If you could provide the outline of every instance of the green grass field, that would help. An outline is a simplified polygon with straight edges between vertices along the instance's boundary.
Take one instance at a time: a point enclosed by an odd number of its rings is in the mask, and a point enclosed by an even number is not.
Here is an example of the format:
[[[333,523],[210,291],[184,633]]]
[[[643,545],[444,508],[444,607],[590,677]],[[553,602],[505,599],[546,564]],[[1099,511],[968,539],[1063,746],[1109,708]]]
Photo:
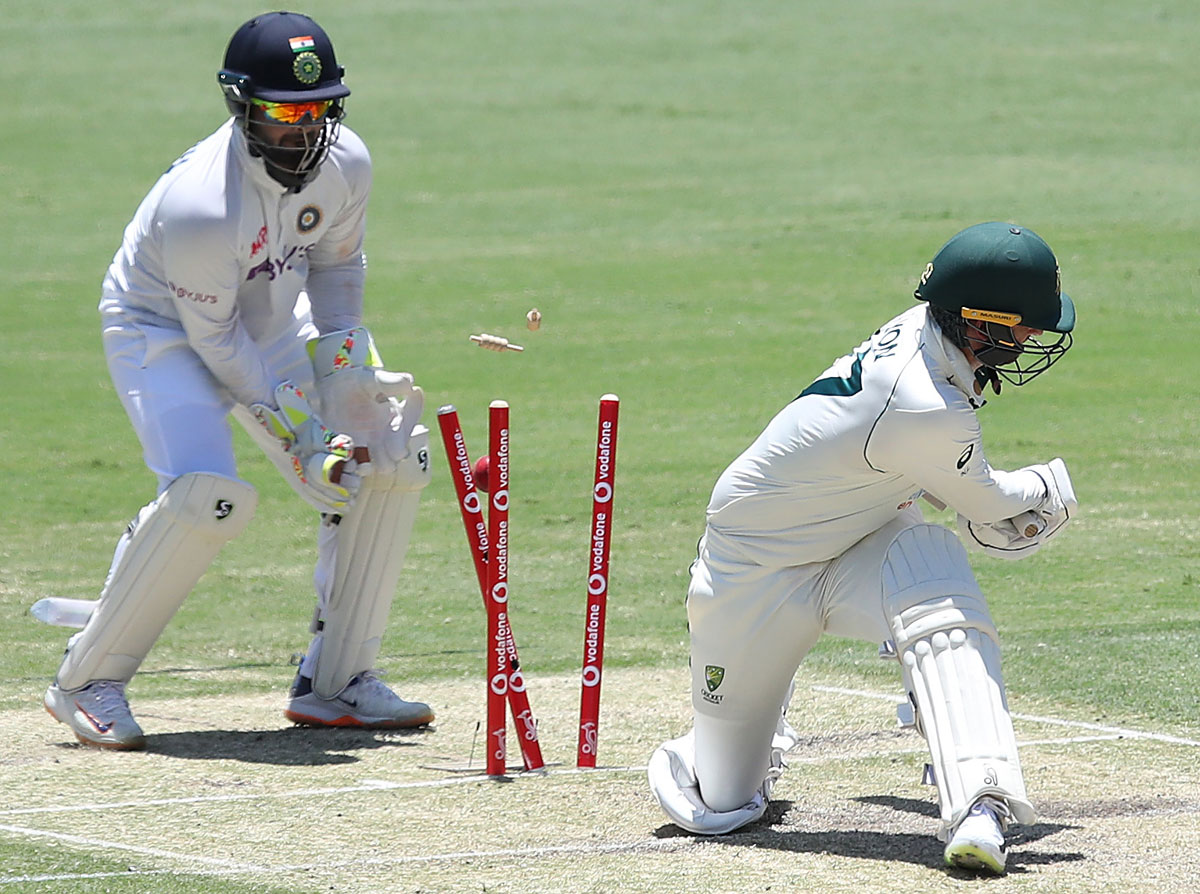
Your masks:
[[[1194,65],[1200,9],[1181,0],[1146,5],[1104,0],[984,5],[939,0],[891,2],[480,0],[313,2],[306,7],[330,32],[352,88],[348,124],[365,137],[376,161],[368,240],[367,320],[390,367],[412,370],[433,407],[456,404],[473,457],[484,450],[487,402],[504,397],[512,407],[512,614],[536,712],[538,675],[561,680],[579,666],[596,400],[610,390],[623,399],[606,666],[652,677],[679,673],[687,661],[683,591],[709,492],[719,471],[832,359],[908,304],[921,269],[949,235],[979,220],[1010,220],[1035,229],[1054,247],[1079,314],[1075,348],[1047,376],[990,402],[982,417],[991,462],[1009,468],[1062,455],[1072,469],[1082,509],[1072,530],[1027,563],[974,562],[1000,628],[1013,709],[1191,739],[1200,736],[1200,411],[1191,396],[1200,323],[1200,101]],[[17,76],[0,168],[8,187],[0,262],[6,279],[0,365],[8,456],[0,560],[0,719],[34,711],[60,657],[64,631],[37,624],[27,607],[45,595],[94,598],[121,530],[155,486],[105,372],[95,309],[102,275],[138,202],[169,161],[224,120],[215,75],[229,35],[254,9],[223,0],[190,11],[142,2],[102,6],[69,1],[6,9],[6,64]],[[222,552],[130,686],[132,706],[175,699],[283,697],[310,617],[313,520],[243,437],[240,472],[260,490],[259,512],[244,536]],[[434,696],[483,675],[483,615],[437,431],[434,481],[426,493],[380,662],[405,694]],[[119,853],[0,830],[0,891],[313,891],[308,881],[181,874],[88,882],[83,875],[125,865]],[[674,890],[671,875],[648,855],[608,856],[565,889],[551,872],[510,890]],[[895,689],[894,668],[875,659],[872,646],[827,639],[810,655],[806,672],[850,688]],[[31,714],[31,745],[0,768],[57,762],[66,732],[43,715]],[[1200,785],[1194,759],[1125,796],[1149,800]],[[712,861],[719,847],[688,871],[694,890],[738,890]],[[428,878],[426,890],[481,890],[475,866]],[[486,330],[527,345],[522,355],[478,351],[466,338]],[[910,876],[925,890],[951,888],[931,854]],[[1054,864],[1030,864],[1023,880],[1036,890],[1058,890]],[[87,799],[50,774],[38,799]],[[482,686],[454,708],[470,723],[483,716]],[[637,718],[643,706],[606,696],[606,717]],[[545,315],[541,331],[526,332],[523,315],[534,305]],[[645,868],[643,888],[620,869],[622,858]],[[645,764],[654,736],[621,758]],[[1054,754],[1039,757],[1039,778],[1056,778]],[[590,805],[585,781],[563,794]],[[932,834],[922,816],[901,837]],[[97,761],[99,780],[119,762]],[[565,761],[572,732],[560,727]]]

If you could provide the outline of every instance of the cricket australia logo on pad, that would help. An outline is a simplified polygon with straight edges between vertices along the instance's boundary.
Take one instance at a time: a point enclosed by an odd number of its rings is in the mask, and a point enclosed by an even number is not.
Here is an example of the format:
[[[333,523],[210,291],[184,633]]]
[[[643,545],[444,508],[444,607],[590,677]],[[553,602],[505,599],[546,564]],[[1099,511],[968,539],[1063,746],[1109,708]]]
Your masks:
[[[714,694],[724,680],[725,670],[722,666],[706,665],[705,670],[705,679],[707,690],[701,693],[702,697],[707,701],[713,704],[720,704],[723,699],[723,695]]]

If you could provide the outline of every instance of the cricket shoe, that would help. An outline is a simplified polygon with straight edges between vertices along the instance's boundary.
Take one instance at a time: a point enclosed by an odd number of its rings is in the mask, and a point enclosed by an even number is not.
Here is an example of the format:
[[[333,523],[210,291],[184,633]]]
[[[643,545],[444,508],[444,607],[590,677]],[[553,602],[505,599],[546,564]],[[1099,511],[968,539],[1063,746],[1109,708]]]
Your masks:
[[[69,726],[79,741],[85,745],[116,750],[139,750],[145,747],[143,731],[133,717],[124,693],[125,683],[113,681],[94,681],[73,692],[62,690],[55,682],[47,689],[44,699],[44,707],[55,719]]]
[[[434,713],[427,703],[404,701],[379,679],[375,671],[364,671],[354,677],[342,691],[332,698],[321,698],[313,691],[311,678],[298,674],[291,689],[289,705],[284,713],[287,718],[298,725],[374,729],[399,729],[426,726],[434,720]]]
[[[981,798],[973,806],[955,831],[944,851],[945,862],[949,866],[975,871],[984,871],[999,875],[1004,873],[1007,854],[1003,831],[1008,812],[1006,805],[992,798]]]

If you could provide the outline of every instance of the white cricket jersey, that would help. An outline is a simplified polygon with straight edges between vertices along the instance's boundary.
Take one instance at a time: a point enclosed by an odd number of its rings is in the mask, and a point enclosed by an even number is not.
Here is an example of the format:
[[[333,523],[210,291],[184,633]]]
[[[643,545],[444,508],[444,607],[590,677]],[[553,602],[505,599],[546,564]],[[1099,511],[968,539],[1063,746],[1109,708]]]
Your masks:
[[[776,415],[757,439],[719,477],[707,510],[709,542],[731,558],[769,566],[792,566],[831,559],[899,515],[926,491],[976,522],[996,522],[1040,505],[1047,491],[1043,480],[1033,471],[1006,472],[992,469],[984,456],[976,410],[984,402],[974,395],[974,376],[965,355],[944,337],[922,303],[883,326],[851,353],[838,359],[821,377]]]
[[[322,334],[360,324],[366,261],[363,252],[366,206],[371,183],[371,160],[363,141],[344,125],[317,176],[298,193],[289,191],[270,177],[261,159],[251,155],[241,129],[231,120],[186,152],[163,174],[139,206],[104,280],[100,307],[105,327],[136,328],[153,336],[159,346],[174,339],[191,347],[239,403],[272,402],[276,381],[259,349],[293,327],[298,294],[306,289],[315,325]]]

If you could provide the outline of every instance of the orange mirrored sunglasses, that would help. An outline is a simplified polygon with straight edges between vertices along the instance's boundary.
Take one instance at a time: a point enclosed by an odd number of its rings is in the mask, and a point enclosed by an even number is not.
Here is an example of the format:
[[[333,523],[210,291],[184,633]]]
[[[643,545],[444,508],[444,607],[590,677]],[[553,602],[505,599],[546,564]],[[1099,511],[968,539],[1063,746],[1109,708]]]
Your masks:
[[[252,103],[262,111],[269,122],[292,125],[303,123],[306,117],[313,123],[318,123],[326,116],[335,104],[335,100],[290,103],[286,102],[274,102],[257,99],[251,99]]]

